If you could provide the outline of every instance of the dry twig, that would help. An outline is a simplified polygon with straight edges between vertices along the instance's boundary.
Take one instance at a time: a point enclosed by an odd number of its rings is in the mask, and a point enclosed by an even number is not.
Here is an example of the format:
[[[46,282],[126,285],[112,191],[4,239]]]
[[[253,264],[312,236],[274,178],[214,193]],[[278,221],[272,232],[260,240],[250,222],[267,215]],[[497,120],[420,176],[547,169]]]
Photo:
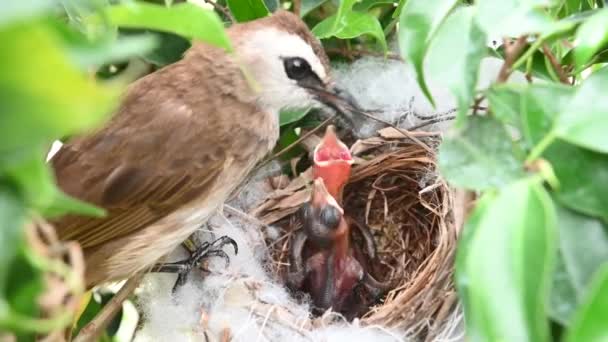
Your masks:
[[[99,337],[110,323],[114,317],[122,307],[123,302],[126,300],[137,287],[143,277],[143,273],[139,273],[129,279],[107,304],[102,309],[92,321],[82,328],[78,335],[74,340],[74,342],[82,342],[97,341]]]

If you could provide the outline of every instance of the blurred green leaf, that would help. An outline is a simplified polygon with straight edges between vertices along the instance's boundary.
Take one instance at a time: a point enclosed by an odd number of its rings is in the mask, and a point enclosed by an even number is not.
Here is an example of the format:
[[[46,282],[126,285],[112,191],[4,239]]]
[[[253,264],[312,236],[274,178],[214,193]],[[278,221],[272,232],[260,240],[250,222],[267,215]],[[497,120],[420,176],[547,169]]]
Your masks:
[[[386,5],[393,5],[398,3],[400,1],[396,0],[361,0],[354,5],[353,10],[364,12],[362,11],[367,11],[372,8],[377,6]]]
[[[428,71],[431,78],[442,82],[455,96],[458,101],[458,115],[460,123],[464,119],[473,99],[478,77],[478,71],[482,59],[485,55],[486,49],[486,36],[477,26],[474,20],[475,11],[474,7],[460,7],[449,16],[438,29],[435,37],[430,45],[428,53]],[[449,63],[446,63],[446,56],[449,56]]]
[[[15,149],[37,148],[53,139],[91,128],[101,123],[112,110],[119,95],[118,88],[102,87],[72,65],[66,53],[58,47],[60,40],[43,22],[29,24],[15,25],[0,31],[0,39],[3,43],[3,52],[0,57],[0,114],[0,155]]]
[[[540,142],[552,130],[552,125],[560,110],[566,106],[570,101],[575,92],[573,88],[571,87],[556,83],[549,83],[547,84],[536,84],[526,86],[520,104],[522,127],[522,133],[531,146]]]
[[[336,14],[325,19],[314,27],[312,31],[315,35],[321,39],[328,38],[334,36],[343,39],[349,39],[368,34],[374,37],[381,45],[384,51],[388,49],[383,30],[381,25],[377,18],[372,15],[367,13],[351,11],[353,5],[356,0],[343,0]]]
[[[438,0],[434,1],[420,0],[408,0],[405,4],[401,12],[398,36],[401,54],[407,62],[412,64],[416,72],[417,80],[418,84],[425,95],[434,106],[434,100],[428,89],[425,79],[423,66],[426,53],[430,43],[438,28],[450,11],[456,4],[457,0]]]
[[[280,4],[279,0],[264,0],[264,3],[269,12],[273,12],[280,8]]]
[[[66,194],[55,186],[53,201],[45,208],[40,212],[44,217],[51,218],[57,217],[67,213],[85,215],[83,216],[104,217],[106,213],[104,209],[100,208],[77,199]]]
[[[10,280],[7,284],[6,298],[8,298],[12,311],[28,317],[34,317],[38,314],[39,300],[39,296],[43,288],[43,284],[41,271],[33,267],[29,262],[24,254],[22,249],[10,266],[8,272],[10,276]]]
[[[62,192],[55,184],[55,180],[49,166],[43,159],[43,153],[38,153],[32,152],[29,158],[24,158],[21,163],[9,165],[0,170],[9,181],[18,186],[28,206],[35,209],[46,217],[52,217],[61,215],[70,212],[84,215],[102,217],[105,212],[101,209],[71,197]]]
[[[549,291],[549,286],[556,253],[556,218],[554,206],[547,192],[539,183],[537,179],[524,179],[516,182],[502,189],[495,198],[485,205],[483,212],[478,213],[474,235],[466,246],[458,246],[468,250],[457,276],[467,278],[469,295],[465,304],[466,312],[473,313],[472,317],[467,317],[468,325],[467,335],[471,336],[471,341],[547,341],[549,336],[548,322],[545,316]]]
[[[184,53],[191,45],[189,41],[180,36],[164,32],[150,32],[149,34],[159,38],[160,42],[161,42],[158,47],[143,55],[143,58],[147,61],[158,66],[164,66],[176,62],[182,58]]]
[[[556,134],[561,138],[575,144],[603,153],[608,153],[608,116],[608,102],[595,100],[604,98],[608,84],[608,67],[604,67],[591,75],[583,82],[573,99],[562,111],[559,116],[556,123]]]
[[[556,192],[557,199],[564,205],[572,209],[585,214],[600,218],[608,223],[608,155],[594,152],[561,141],[557,141],[548,148],[543,155],[551,164],[560,184]]]
[[[543,139],[553,128],[554,121],[559,113],[569,102],[576,90],[572,87],[556,83],[510,84],[493,85],[486,94],[495,117],[503,122],[517,127],[524,136],[529,147],[533,146]]]
[[[595,276],[592,283],[584,304],[578,310],[571,326],[567,333],[565,340],[567,342],[577,342],[581,341],[590,342],[598,342],[608,340],[608,326],[606,323],[606,317],[608,317],[608,265],[605,265]]]
[[[577,46],[574,53],[574,59],[577,67],[581,67],[585,65],[602,46],[608,42],[608,7],[596,13],[582,24],[577,31],[576,36]]]
[[[293,144],[299,137],[295,130],[295,127],[289,126],[282,130],[279,140],[275,149],[277,152]],[[290,150],[286,153],[282,154],[279,158],[282,160],[288,161],[293,158],[306,152],[301,146],[296,146]]]
[[[328,1],[329,0],[301,0],[301,11],[300,16],[303,17],[324,3]]]
[[[0,31],[3,26],[19,21],[27,21],[38,17],[50,11],[55,4],[53,0],[29,0],[25,1],[2,1],[2,9],[0,12]]]
[[[280,112],[279,119],[279,124],[281,127],[295,122],[301,119],[305,116],[310,112],[310,109],[286,109],[288,110],[283,110]]]
[[[29,206],[38,209],[42,209],[47,207],[52,203],[55,193],[54,179],[51,171],[48,165],[44,162],[43,153],[35,153],[42,151],[30,152],[28,159],[27,157],[20,163],[8,166],[2,170],[5,176],[9,180],[18,187],[24,199],[24,202]]]
[[[0,221],[2,224],[0,231],[0,257],[0,327],[5,317],[7,308],[3,305],[7,305],[5,296],[10,278],[9,275],[10,266],[15,259],[22,244],[22,227],[25,221],[26,209],[21,199],[16,191],[3,180],[0,184]]]
[[[481,336],[475,335],[477,331],[472,324],[479,319],[475,317],[478,312],[468,305],[472,300],[471,285],[469,274],[467,272],[467,261],[471,244],[474,238],[483,216],[488,209],[488,207],[494,200],[496,195],[493,191],[488,191],[483,194],[476,202],[474,209],[464,224],[462,235],[458,240],[457,254],[455,264],[455,270],[456,274],[455,279],[459,297],[464,304],[464,313],[467,318],[465,321],[468,338],[472,341],[478,341],[482,340]]]
[[[594,274],[600,267],[608,261],[608,231],[601,221],[583,215],[577,214],[558,205],[559,250],[563,268],[558,268],[554,278],[559,277],[559,284],[562,289],[567,288],[571,289],[569,295],[564,296],[563,292],[556,295],[552,292],[551,307],[551,314],[565,324],[569,323],[574,311],[582,301]]]
[[[231,12],[235,18],[239,22],[244,22],[253,20],[267,16],[269,12],[263,0],[227,0],[227,4]]]
[[[477,0],[478,14],[476,17],[480,26],[489,36],[498,37],[517,37],[525,34],[538,33],[544,35],[548,35],[571,28],[574,24],[570,22],[559,22],[553,19],[545,9],[557,5],[559,1],[553,0],[506,0],[502,1],[488,0]]]
[[[80,316],[76,325],[72,331],[72,336],[77,336],[81,329],[93,319],[110,300],[114,297],[114,293],[99,293],[95,292],[91,297],[86,307]],[[111,321],[109,326],[105,329],[103,338],[111,341],[110,337],[115,335],[119,328],[123,315],[123,311],[121,308]]]
[[[62,40],[62,45],[69,54],[72,59],[83,69],[99,66],[106,64],[118,62],[123,62],[129,59],[130,57],[147,53],[156,47],[159,41],[155,35],[149,33],[134,35],[121,35],[116,38],[112,37],[100,37],[94,40],[90,39],[80,32],[60,22],[49,20],[49,24],[53,27]]]
[[[120,27],[139,28],[144,28],[177,34],[185,37],[199,40],[232,51],[231,44],[220,19],[214,11],[205,9],[192,3],[182,3],[168,7],[141,2],[135,2],[111,6],[107,8],[105,12],[110,21],[114,24]]]
[[[557,322],[562,326],[568,326],[571,320],[573,314],[579,304],[579,299],[578,294],[573,286],[572,280],[567,270],[561,253],[557,253],[556,265],[553,273],[548,315],[552,320]]]
[[[454,186],[477,190],[500,187],[505,185],[523,176],[524,172],[522,166],[523,162],[517,157],[511,138],[503,125],[496,120],[489,117],[470,117],[463,128],[448,135],[440,146],[438,164],[443,176]]]

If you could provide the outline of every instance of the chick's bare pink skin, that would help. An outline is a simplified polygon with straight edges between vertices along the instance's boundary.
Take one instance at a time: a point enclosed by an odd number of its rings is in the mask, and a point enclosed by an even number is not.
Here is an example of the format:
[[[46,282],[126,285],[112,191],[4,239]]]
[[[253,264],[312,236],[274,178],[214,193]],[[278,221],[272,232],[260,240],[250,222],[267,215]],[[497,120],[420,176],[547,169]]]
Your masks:
[[[303,278],[300,288],[310,294],[314,304],[317,309],[325,310],[331,307],[336,311],[340,311],[344,308],[354,289],[360,283],[364,276],[364,269],[353,256],[353,252],[350,243],[350,228],[344,217],[343,211],[326,187],[322,178],[317,178],[314,183],[311,198],[303,210],[304,235],[309,241],[309,248],[315,251],[305,262],[303,269]]]
[[[317,178],[314,182],[310,200],[303,206],[300,212],[303,225],[303,229],[297,231],[290,247],[290,270],[287,281],[291,289],[304,291],[310,294],[316,311],[320,313],[330,308],[338,312],[349,315],[354,307],[361,303],[353,302],[353,295],[357,287],[363,285],[376,299],[391,288],[393,284],[380,282],[367,272],[357,258],[350,238],[351,230],[350,224],[352,220],[348,220],[343,210],[325,186],[323,178]],[[368,248],[370,257],[374,258],[375,248],[370,232]]]
[[[315,149],[313,155],[313,179],[322,178],[329,193],[340,203],[342,202],[342,192],[344,187],[348,181],[351,173],[351,166],[354,161],[348,147],[337,137],[334,126],[330,125],[327,128],[323,139]]]

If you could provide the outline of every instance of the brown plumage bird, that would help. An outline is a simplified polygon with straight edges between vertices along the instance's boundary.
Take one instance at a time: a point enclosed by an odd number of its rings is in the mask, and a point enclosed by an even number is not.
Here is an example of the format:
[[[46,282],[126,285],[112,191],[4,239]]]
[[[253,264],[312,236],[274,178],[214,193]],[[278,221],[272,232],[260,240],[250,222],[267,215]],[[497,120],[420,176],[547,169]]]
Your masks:
[[[210,217],[244,179],[256,163],[273,148],[279,132],[278,115],[280,109],[328,105],[338,109],[342,100],[330,81],[328,60],[320,44],[297,16],[281,10],[271,16],[247,23],[234,25],[227,31],[237,53],[230,55],[221,49],[201,43],[194,43],[182,60],[140,79],[131,85],[116,112],[106,126],[87,135],[75,138],[66,144],[51,160],[59,186],[68,194],[105,208],[108,214],[105,218],[66,216],[54,222],[62,240],[77,240],[84,248],[86,263],[86,284],[90,286],[106,281],[122,279],[150,267],[180,244]]]

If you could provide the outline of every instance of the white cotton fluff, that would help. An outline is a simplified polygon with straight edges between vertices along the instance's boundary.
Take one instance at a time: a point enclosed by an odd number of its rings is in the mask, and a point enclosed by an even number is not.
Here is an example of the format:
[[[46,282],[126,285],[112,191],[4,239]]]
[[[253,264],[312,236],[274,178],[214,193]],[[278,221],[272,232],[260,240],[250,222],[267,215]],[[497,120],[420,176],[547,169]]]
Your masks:
[[[272,192],[273,189],[269,181],[269,177],[278,176],[281,172],[281,164],[277,161],[272,161],[262,167],[250,176],[249,180],[239,189],[229,201],[228,204],[244,212],[248,212],[252,209],[261,204],[268,194]]]
[[[373,114],[377,117],[404,128],[412,127],[425,121],[419,117],[442,115],[453,115],[458,106],[455,98],[450,91],[437,80],[427,79],[429,89],[437,106],[433,107],[424,95],[417,83],[415,74],[410,65],[401,61],[376,57],[364,57],[351,64],[336,65],[334,74],[338,85],[349,92],[357,101],[362,108],[368,111],[378,109],[382,111]],[[503,63],[499,58],[487,57],[482,60],[479,70],[477,89],[485,89],[496,80]],[[359,136],[371,136],[378,126],[371,120],[365,125],[356,128],[360,129]],[[513,72],[509,82],[526,83],[525,77],[522,72]],[[424,128],[427,130],[443,130],[451,126],[448,121]],[[397,121],[408,111],[413,111],[418,117],[410,113],[401,121]]]
[[[267,249],[257,227],[241,222],[235,218],[226,218],[218,214],[209,222],[212,229],[200,231],[201,241],[212,241],[227,234],[239,245],[239,255],[234,255],[230,246],[223,248],[230,257],[230,265],[226,267],[223,259],[216,257],[209,260],[208,267],[212,272],[202,278],[200,271],[192,272],[187,283],[172,296],[171,289],[175,280],[175,275],[159,274],[149,274],[138,292],[137,303],[143,317],[143,327],[137,332],[136,341],[201,341],[207,336],[209,341],[219,341],[222,334],[229,333],[233,341],[341,341],[347,339],[354,341],[401,341],[397,333],[375,327],[362,327],[355,323],[340,322],[312,330],[308,303],[298,303],[283,285],[271,278],[265,267]],[[173,255],[173,260],[181,259],[184,255]]]

